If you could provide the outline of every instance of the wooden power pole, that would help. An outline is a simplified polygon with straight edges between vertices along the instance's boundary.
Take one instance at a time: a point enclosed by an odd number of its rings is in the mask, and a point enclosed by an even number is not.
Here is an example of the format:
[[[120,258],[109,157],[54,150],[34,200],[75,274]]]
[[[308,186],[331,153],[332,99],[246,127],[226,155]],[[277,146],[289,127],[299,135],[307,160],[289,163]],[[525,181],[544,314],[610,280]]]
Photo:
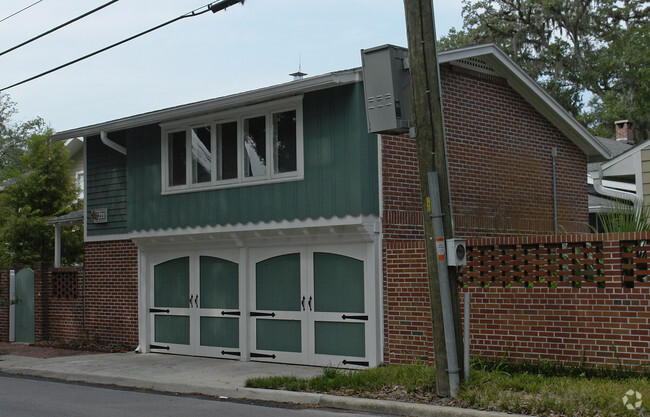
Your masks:
[[[462,358],[462,336],[460,321],[460,310],[455,267],[448,267],[449,286],[449,290],[441,295],[440,276],[438,266],[440,249],[437,250],[435,236],[444,236],[445,240],[453,237],[453,223],[450,198],[440,83],[437,54],[435,27],[432,0],[404,0],[408,41],[410,74],[411,73],[416,138],[423,210],[427,265],[432,319],[436,372],[436,387],[438,395],[453,395],[450,385],[450,373],[462,373],[461,366],[449,370],[447,346],[449,337],[445,338],[445,329],[443,325],[443,301],[451,306],[453,324],[452,337],[456,342],[456,358]],[[429,172],[437,173],[440,204],[444,231],[434,230],[434,215],[429,199],[430,195]],[[442,295],[452,300],[442,300]]]

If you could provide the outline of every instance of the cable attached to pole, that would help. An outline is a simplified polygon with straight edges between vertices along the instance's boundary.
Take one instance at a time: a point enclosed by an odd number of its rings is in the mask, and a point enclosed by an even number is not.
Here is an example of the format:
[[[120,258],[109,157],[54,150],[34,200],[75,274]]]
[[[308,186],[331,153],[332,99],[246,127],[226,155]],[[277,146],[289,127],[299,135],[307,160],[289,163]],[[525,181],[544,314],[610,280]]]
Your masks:
[[[58,30],[90,15],[120,0],[112,0],[107,3],[79,16],[45,32],[24,42],[6,50],[2,52],[0,52],[0,56],[4,55],[19,48],[37,40]]]
[[[67,67],[118,46],[161,28],[183,19],[198,16],[211,11],[215,13],[237,3],[244,3],[244,0],[222,0],[221,2],[211,3],[168,21],[118,42],[86,55],[34,76],[1,89],[0,92],[7,90],[34,80]],[[197,11],[205,7],[207,9],[197,12]]]
[[[12,14],[0,20],[0,23],[5,21],[14,16],[30,8],[43,1],[44,0],[39,0],[35,2]]]

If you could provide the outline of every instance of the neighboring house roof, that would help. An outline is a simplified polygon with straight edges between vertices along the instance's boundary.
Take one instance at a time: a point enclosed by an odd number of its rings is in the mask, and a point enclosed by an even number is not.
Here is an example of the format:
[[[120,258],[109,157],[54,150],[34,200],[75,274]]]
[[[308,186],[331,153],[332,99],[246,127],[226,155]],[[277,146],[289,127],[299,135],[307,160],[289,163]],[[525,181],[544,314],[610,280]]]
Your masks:
[[[84,210],[79,210],[74,212],[46,220],[46,223],[50,225],[63,225],[65,226],[70,225],[83,224],[84,218]]]
[[[626,141],[618,140],[596,136],[594,136],[594,139],[609,151],[613,158],[621,154],[634,147],[633,143]]]
[[[491,73],[505,78],[510,86],[563,133],[590,158],[601,159],[608,159],[613,156],[608,148],[596,139],[513,61],[493,43],[440,52],[438,62],[467,67],[477,71]],[[239,107],[289,96],[361,81],[362,77],[361,67],[307,78],[256,90],[164,109],[61,132],[52,135],[54,140],[62,140],[74,137],[85,137],[98,134],[102,131],[110,132],[155,123],[162,123],[215,112],[229,108]]]
[[[83,151],[84,141],[78,138],[78,137],[74,137],[66,140],[66,147],[68,150],[71,158],[75,156],[78,152]]]

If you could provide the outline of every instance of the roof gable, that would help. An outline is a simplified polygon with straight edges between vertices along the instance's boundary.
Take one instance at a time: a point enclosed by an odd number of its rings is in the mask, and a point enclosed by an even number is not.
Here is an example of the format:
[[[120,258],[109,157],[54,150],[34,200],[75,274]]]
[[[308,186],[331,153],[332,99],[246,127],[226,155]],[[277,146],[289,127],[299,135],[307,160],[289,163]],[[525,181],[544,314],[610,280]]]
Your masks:
[[[486,44],[452,50],[439,53],[439,63],[447,63],[472,69],[477,71],[499,76],[507,80],[508,84],[541,114],[546,118],[590,158],[604,158],[608,159],[613,156],[607,147],[598,142],[591,133],[574,118],[497,46],[493,44]]]

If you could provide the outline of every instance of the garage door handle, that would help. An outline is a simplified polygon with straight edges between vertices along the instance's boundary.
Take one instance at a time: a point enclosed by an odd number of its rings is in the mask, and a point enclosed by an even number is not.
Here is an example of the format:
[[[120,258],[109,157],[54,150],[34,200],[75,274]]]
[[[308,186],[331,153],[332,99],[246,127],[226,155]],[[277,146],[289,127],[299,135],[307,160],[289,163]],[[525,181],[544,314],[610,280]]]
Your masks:
[[[308,301],[309,311],[312,311],[312,307],[311,303],[312,301],[312,297],[310,296]]]
[[[168,309],[150,308],[149,311],[151,313],[170,313],[170,310]]]
[[[191,295],[189,300],[190,308],[194,307],[193,306],[193,301],[194,295]]]
[[[227,315],[240,316],[240,312],[238,311],[233,311],[229,312],[225,311],[222,311],[221,313],[222,317],[223,315]]]
[[[250,316],[253,317],[275,317],[275,313],[274,312],[272,313],[254,312],[250,312]]]
[[[368,316],[366,315],[345,315],[345,314],[341,316],[343,320],[349,319],[362,320],[366,321],[368,320]]]
[[[344,360],[341,362],[345,365],[353,365],[369,367],[369,362],[365,361],[352,361]]]
[[[303,311],[305,310],[305,306],[304,303],[306,298],[307,297],[303,296],[301,302],[302,309]]]

